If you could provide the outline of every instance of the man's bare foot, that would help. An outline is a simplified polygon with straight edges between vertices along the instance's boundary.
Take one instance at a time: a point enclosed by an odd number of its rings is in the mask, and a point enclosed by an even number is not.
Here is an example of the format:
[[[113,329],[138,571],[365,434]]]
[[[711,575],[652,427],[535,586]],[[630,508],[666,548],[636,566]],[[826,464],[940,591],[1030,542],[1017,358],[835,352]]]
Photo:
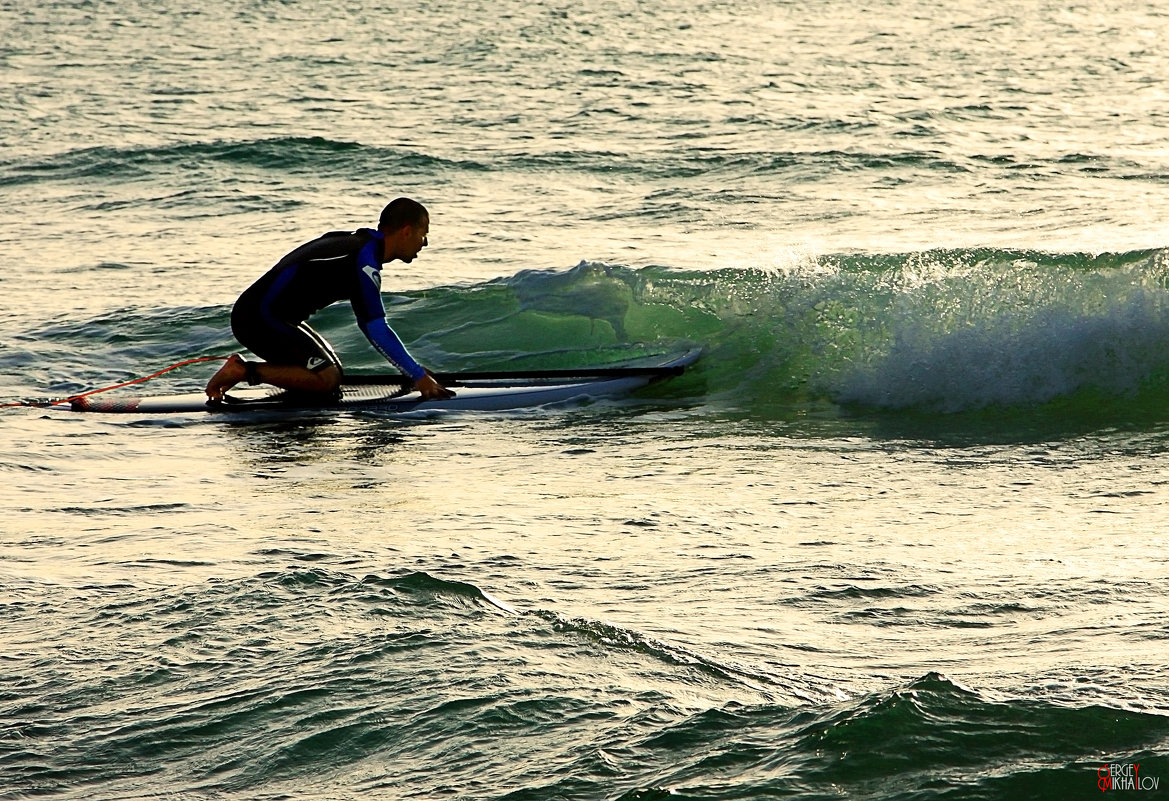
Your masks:
[[[243,380],[246,376],[245,362],[239,354],[233,354],[208,382],[205,391],[211,401],[215,402],[222,401],[224,393]]]

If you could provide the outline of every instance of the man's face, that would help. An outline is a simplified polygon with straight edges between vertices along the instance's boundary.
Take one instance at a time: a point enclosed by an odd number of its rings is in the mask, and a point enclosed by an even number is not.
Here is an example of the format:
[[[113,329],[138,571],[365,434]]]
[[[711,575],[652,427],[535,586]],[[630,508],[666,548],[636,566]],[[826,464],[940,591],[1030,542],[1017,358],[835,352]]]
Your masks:
[[[403,239],[403,252],[402,261],[409,263],[418,255],[422,248],[428,245],[429,217],[424,217],[418,225],[406,227]]]

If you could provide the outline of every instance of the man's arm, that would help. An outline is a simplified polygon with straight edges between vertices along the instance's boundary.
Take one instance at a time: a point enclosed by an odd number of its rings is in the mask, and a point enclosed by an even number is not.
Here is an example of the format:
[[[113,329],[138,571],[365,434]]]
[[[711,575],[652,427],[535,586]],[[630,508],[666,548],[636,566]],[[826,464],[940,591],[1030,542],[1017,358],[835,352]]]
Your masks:
[[[429,372],[415,361],[406,350],[400,339],[390,327],[384,318],[379,318],[361,324],[361,328],[375,348],[386,358],[410,377],[414,382],[415,387],[426,400],[447,399],[455,396],[454,392],[440,385]]]
[[[359,277],[359,291],[353,302],[354,311],[361,329],[375,349],[413,380],[416,388],[422,393],[424,399],[442,399],[454,397],[455,393],[442,387],[422,366],[411,357],[400,338],[389,325],[386,319],[380,292],[380,270],[376,264],[376,254],[373,241],[360,252],[358,261]]]
[[[385,318],[381,317],[359,323],[361,329],[374,347],[389,361],[416,382],[428,374],[426,370],[411,357],[398,335],[390,328]]]

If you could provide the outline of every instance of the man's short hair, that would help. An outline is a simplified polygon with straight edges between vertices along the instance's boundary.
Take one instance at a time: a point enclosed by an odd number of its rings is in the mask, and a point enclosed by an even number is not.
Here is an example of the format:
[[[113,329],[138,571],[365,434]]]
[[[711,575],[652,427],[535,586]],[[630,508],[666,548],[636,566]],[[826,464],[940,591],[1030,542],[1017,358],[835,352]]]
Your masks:
[[[390,202],[382,211],[379,220],[379,229],[386,231],[394,231],[406,226],[416,226],[429,217],[427,210],[423,205],[409,198],[399,197]]]

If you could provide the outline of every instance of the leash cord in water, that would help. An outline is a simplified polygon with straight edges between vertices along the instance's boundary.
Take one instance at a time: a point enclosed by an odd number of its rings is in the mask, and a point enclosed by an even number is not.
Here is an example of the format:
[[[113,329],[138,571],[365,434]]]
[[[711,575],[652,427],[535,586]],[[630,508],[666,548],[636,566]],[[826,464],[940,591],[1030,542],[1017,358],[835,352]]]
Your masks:
[[[27,400],[0,404],[0,408],[19,407],[28,407],[45,408],[58,405],[69,404],[82,398],[148,381],[178,368],[191,364],[210,361],[225,361],[230,357],[218,356],[204,356],[185,360],[171,365],[150,375],[110,386],[92,390],[64,398],[40,401],[36,400]]]

